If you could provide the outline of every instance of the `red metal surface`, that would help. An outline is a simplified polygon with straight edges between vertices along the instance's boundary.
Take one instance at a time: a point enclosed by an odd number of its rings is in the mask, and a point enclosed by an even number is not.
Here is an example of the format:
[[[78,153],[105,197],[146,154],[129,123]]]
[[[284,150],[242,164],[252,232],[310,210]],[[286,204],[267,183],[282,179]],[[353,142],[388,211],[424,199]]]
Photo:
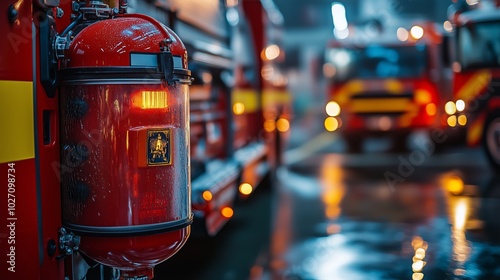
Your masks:
[[[191,95],[191,88],[190,92],[191,140],[191,159],[195,161],[207,161],[213,158],[222,158],[225,156],[228,138],[226,109],[227,97],[225,92],[217,85],[209,86],[210,87],[195,86],[196,96]]]
[[[42,66],[38,57],[36,64],[37,69],[36,86],[36,121],[35,125],[37,134],[37,139],[39,164],[40,204],[41,216],[42,246],[43,259],[42,261],[40,279],[64,279],[65,274],[63,261],[55,258],[61,254],[58,249],[53,256],[49,256],[47,247],[50,241],[54,241],[58,244],[59,232],[61,225],[61,210],[60,149],[59,126],[59,101],[57,93],[54,97],[48,97],[43,86],[40,82],[39,74]],[[49,123],[49,138],[44,140],[44,113]],[[37,29],[36,43],[36,48],[37,57],[40,53],[40,33]],[[61,3],[60,7],[66,10],[70,10],[71,2]],[[68,22],[59,22],[60,19],[56,19],[56,25],[62,26]],[[35,9],[34,14],[36,15],[41,12]]]
[[[7,162],[0,164],[0,175],[3,194],[3,199],[2,204],[5,208],[0,211],[0,219],[4,222],[0,230],[0,249],[2,253],[0,258],[1,262],[0,266],[2,279],[40,279],[40,271],[42,267],[39,258],[39,243],[38,234],[36,189],[35,166],[35,159],[28,159],[30,160],[15,161],[13,168],[9,167]],[[15,191],[11,193],[13,201],[8,201],[8,177],[7,173],[9,168],[16,171],[8,173],[15,175],[15,180]],[[9,202],[15,204],[12,216],[10,215],[7,207]]]
[[[263,49],[265,45],[265,39],[266,33],[264,32],[265,28],[265,23],[264,10],[260,1],[256,0],[242,0],[242,7],[251,27],[252,36],[254,44],[253,48],[255,51],[255,57],[260,58],[260,53]],[[257,59],[257,65],[258,69],[262,69],[263,63],[261,59]],[[259,83],[262,84],[262,80],[259,74]]]
[[[228,101],[227,94],[229,94],[226,90],[219,86],[215,86],[216,98],[216,102],[217,102],[214,106],[213,110],[206,110],[215,115],[224,116],[213,120],[206,122],[206,141],[207,143],[205,152],[207,157],[216,157],[221,158],[226,157],[226,148],[229,144],[228,142],[229,138],[229,134],[227,130],[228,126],[228,119],[227,115]]]
[[[497,99],[492,99],[492,87],[494,87],[495,80],[500,76],[500,71],[493,69],[484,68],[482,69],[472,70],[461,72],[453,72],[453,99],[456,100],[460,99],[464,100],[466,105],[465,112],[467,117],[466,134],[467,144],[470,146],[477,146],[481,144],[482,133],[485,123],[487,117],[490,112],[498,108],[500,104]],[[486,99],[487,101],[486,106],[481,105]]]
[[[234,132],[233,147],[237,149],[241,148],[250,143],[257,140],[262,140],[265,132],[264,132],[262,127],[264,122],[263,117],[263,113],[261,104],[258,104],[254,111],[250,111],[246,107],[243,113],[238,115],[234,114],[233,116],[234,128]],[[241,81],[236,80],[235,91],[244,91],[255,94],[255,98],[261,101],[262,91],[258,88],[253,88],[242,86],[238,83]]]
[[[466,101],[466,103],[477,98],[485,99],[489,98],[491,94],[491,90],[489,87],[493,79],[498,79],[500,76],[500,71],[495,69],[481,68],[483,69],[470,70],[462,72],[453,72],[453,94],[454,100],[458,99],[462,99]],[[474,87],[471,89],[470,83],[474,83]]]
[[[493,71],[487,69],[483,69],[479,70],[475,70],[462,72],[453,72],[453,100],[460,99],[464,99],[466,102],[475,98],[479,95],[484,93],[488,86],[490,81],[484,78],[477,78],[476,75],[483,73],[489,74]],[[478,85],[474,88],[481,88],[473,92],[469,90],[466,96],[458,96],[467,85],[471,80]]]
[[[32,73],[31,69],[32,61],[32,23],[31,19],[32,15],[32,6],[30,1],[22,1],[15,5],[18,13],[17,20],[12,24],[10,23],[8,18],[6,15],[12,1],[2,1],[0,4],[0,8],[5,15],[1,17],[0,32],[5,36],[0,47],[0,51],[1,55],[0,60],[0,76],[2,80],[15,80],[32,81]]]
[[[86,252],[96,260],[111,266],[122,270],[122,277],[125,272],[131,276],[142,275],[144,270],[152,269],[156,265],[164,261],[169,257],[175,254],[183,245],[187,240],[190,233],[190,227],[179,230],[166,233],[147,236],[106,238],[96,237],[86,237],[82,239],[81,250]]]
[[[488,100],[488,109],[491,111],[500,109],[500,97],[493,97]]]
[[[74,98],[81,98],[90,104],[88,114],[80,120],[72,119],[69,115],[63,123],[62,144],[82,143],[88,147],[88,159],[79,163],[65,162],[70,168],[63,175],[63,222],[72,224],[97,227],[130,226],[169,222],[189,217],[188,158],[186,154],[188,147],[186,134],[188,130],[184,110],[187,103],[187,92],[168,88],[169,108],[165,110],[158,109],[146,110],[130,107],[132,103],[131,97],[137,90],[145,88],[141,85],[112,86],[100,85],[62,88],[62,108]],[[136,252],[149,251],[150,258],[163,261],[177,251],[177,246],[181,246],[187,237],[188,231],[179,229],[177,233],[144,237],[149,243],[136,242],[140,238],[111,238],[96,244],[86,238],[82,238],[81,251],[101,262],[111,266],[124,267],[132,265],[138,267],[151,265],[151,261],[141,254],[129,255],[124,251],[122,256],[113,248],[126,248],[130,245],[136,243],[138,247],[132,246]],[[141,147],[146,145],[139,132],[146,128],[171,129],[172,165],[143,167],[140,151]],[[171,250],[156,250],[165,245]],[[150,247],[139,249],[141,243]],[[108,254],[101,254],[102,250],[108,250]],[[128,260],[118,265],[118,260]],[[70,156],[63,153],[63,159]]]
[[[241,5],[251,31],[249,35],[253,44],[254,56],[256,60],[258,88],[254,89],[258,92],[261,103],[258,111],[243,114],[247,125],[247,136],[253,140],[256,139],[263,140],[267,143],[268,149],[268,161],[273,167],[281,161],[280,156],[285,143],[288,137],[287,132],[271,131],[266,131],[262,128],[264,123],[273,120],[275,123],[280,118],[290,119],[291,108],[292,104],[290,95],[288,101],[281,100],[277,102],[271,101],[275,98],[273,95],[278,92],[286,91],[287,83],[276,83],[276,78],[280,73],[280,69],[284,62],[285,56],[281,38],[284,27],[275,21],[270,20],[270,12],[265,10],[260,0],[243,0]],[[268,62],[262,55],[265,48],[272,44],[277,44],[280,48],[280,56]],[[252,85],[245,80],[239,69],[236,69],[236,77],[240,78],[236,85],[245,88]],[[264,79],[262,73],[266,68],[275,71],[277,75],[273,78]],[[289,95],[288,91],[285,95]]]
[[[36,158],[11,162],[15,164],[15,218],[15,230],[13,231],[4,226],[0,232],[0,236],[8,236],[14,231],[16,240],[0,240],[2,252],[10,252],[11,246],[15,246],[15,273],[9,273],[4,266],[7,262],[2,260],[2,279],[52,279],[59,280],[64,278],[63,262],[55,260],[56,251],[53,256],[48,256],[47,247],[49,240],[58,241],[58,230],[61,225],[60,214],[60,191],[57,168],[53,166],[59,162],[59,152],[57,126],[57,113],[58,107],[57,98],[48,98],[39,82],[40,61],[33,62],[33,54],[39,55],[39,25],[33,25],[33,18],[37,19],[44,12],[33,7],[31,1],[21,1],[11,5],[19,13],[11,24],[7,16],[1,18],[3,22],[0,26],[0,32],[7,35],[6,40],[0,46],[0,80],[25,81],[36,81],[34,94],[36,103],[34,105],[35,120],[37,153]],[[49,143],[44,143],[43,136],[43,113],[50,112],[51,135]],[[7,182],[7,164],[3,162],[0,166],[0,172]],[[1,2],[0,9],[7,12],[10,2]],[[2,220],[6,221],[6,211],[2,211]],[[36,76],[33,77],[33,66],[36,66]],[[7,120],[13,122],[17,120]]]
[[[257,76],[259,88],[257,90],[262,98],[262,93],[265,81],[262,78],[261,72],[264,64],[261,58],[261,52],[266,46],[267,42],[267,32],[266,28],[267,20],[265,12],[261,2],[256,0],[244,0],[242,3],[244,13],[250,27],[253,44],[254,56],[256,58]],[[262,108],[261,106],[260,111],[246,114],[249,133],[249,136],[256,137],[263,133],[262,126],[264,122]],[[244,88],[247,81],[239,81],[240,85]]]
[[[213,194],[213,198],[209,201],[205,201],[202,203],[193,204],[193,210],[203,212],[203,216],[205,220],[205,225],[207,232],[210,236],[215,236],[228,221],[229,221],[230,217],[228,218],[221,215],[221,210],[226,207],[233,208],[235,201],[237,190],[237,178],[234,178],[234,180],[229,180],[223,185],[218,187],[217,191]]]
[[[184,56],[186,50],[182,42],[177,35],[168,28],[155,20],[147,16],[134,14],[124,16],[110,20],[104,20],[94,23],[87,27],[74,38],[68,51],[68,57],[72,58],[65,61],[64,68],[79,67],[89,67],[93,66],[97,67],[112,66],[130,66],[130,52],[155,53],[159,51],[158,46],[163,39],[168,38],[172,40],[171,51],[174,55],[180,55]],[[182,62],[187,63],[186,58]],[[188,65],[183,65],[185,69]]]
[[[126,227],[132,231],[130,235],[124,234],[119,237],[93,237],[82,234],[80,250],[90,257],[104,264],[127,271],[132,275],[145,271],[174,254],[185,242],[189,234],[189,228],[184,227],[173,231],[145,236],[145,234],[133,235],[134,226],[153,225],[189,219],[191,214],[189,179],[189,127],[188,118],[189,106],[187,85],[143,84],[110,85],[108,80],[99,81],[95,84],[85,84],[83,77],[81,84],[63,86],[61,90],[62,126],[62,145],[81,148],[66,148],[62,155],[63,162],[68,168],[62,171],[63,222],[67,225],[85,226],[97,228]],[[130,52],[159,53],[159,43],[168,38],[172,39],[171,50],[174,55],[185,56],[185,47],[174,33],[148,17],[129,16],[97,22],[87,27],[76,36],[68,52],[65,68],[112,66],[130,66]],[[146,154],[149,147],[148,132],[154,130],[170,132],[169,144],[170,164],[155,166],[146,165]],[[157,92],[165,101],[164,106],[144,107],[143,92]],[[84,102],[89,110],[82,116],[75,116],[72,110],[74,102]]]
[[[84,145],[89,158],[84,160],[78,150],[68,150],[62,154],[64,168],[62,172],[64,205],[63,221],[75,224],[93,226],[128,226],[166,222],[186,218],[189,211],[187,171],[188,160],[186,154],[188,146],[186,134],[187,130],[184,108],[188,90],[180,90],[173,87],[164,88],[159,85],[148,86],[138,85],[89,85],[87,86],[70,86],[62,87],[61,96],[62,109],[70,105],[73,100],[82,100],[88,104],[89,110],[83,118],[79,119],[63,111],[62,129],[65,133],[61,136],[63,145]],[[171,129],[171,144],[172,164],[163,166],[143,166],[143,154],[140,150],[147,145],[143,132],[148,129]],[[132,107],[133,96],[143,90],[153,90],[158,88],[167,89],[169,105],[166,109],[143,109]],[[151,211],[148,215],[142,214],[143,211]],[[84,184],[80,186],[74,186],[79,182]],[[77,189],[69,189],[70,185]]]

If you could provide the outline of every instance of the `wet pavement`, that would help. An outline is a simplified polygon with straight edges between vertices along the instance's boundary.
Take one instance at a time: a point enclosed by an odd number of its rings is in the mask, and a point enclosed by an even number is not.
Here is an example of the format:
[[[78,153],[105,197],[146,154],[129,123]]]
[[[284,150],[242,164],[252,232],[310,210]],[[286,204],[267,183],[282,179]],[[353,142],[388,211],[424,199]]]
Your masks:
[[[403,169],[402,158],[411,154],[355,155],[323,154],[299,162],[282,171],[281,178],[287,178],[280,187],[280,201],[273,235],[267,279],[500,279],[500,271],[496,266],[500,261],[500,221],[496,213],[500,213],[500,184],[492,175],[479,151],[458,150],[452,153],[431,156],[412,170],[409,166]],[[399,178],[396,182],[392,178]]]
[[[404,153],[391,153],[383,150],[387,143],[376,140],[367,143],[369,152],[362,154],[345,154],[341,139],[335,134],[318,133],[316,137],[300,143],[296,140],[286,155],[287,165],[276,172],[276,185],[259,188],[253,197],[236,205],[234,217],[216,238],[190,238],[187,245],[175,256],[156,269],[156,279],[334,279],[500,279],[500,180],[489,167],[481,150],[459,146],[439,151],[427,142],[413,139],[414,146]]]

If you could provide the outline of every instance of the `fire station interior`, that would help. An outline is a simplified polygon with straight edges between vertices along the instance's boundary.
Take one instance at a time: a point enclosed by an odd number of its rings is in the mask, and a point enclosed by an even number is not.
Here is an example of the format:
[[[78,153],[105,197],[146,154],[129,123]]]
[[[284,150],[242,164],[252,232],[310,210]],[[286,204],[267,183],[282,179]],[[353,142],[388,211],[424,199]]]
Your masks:
[[[478,279],[500,279],[500,219],[500,59],[500,0],[202,0],[5,0],[1,2],[0,83],[0,222],[0,278],[10,280],[225,280]]]

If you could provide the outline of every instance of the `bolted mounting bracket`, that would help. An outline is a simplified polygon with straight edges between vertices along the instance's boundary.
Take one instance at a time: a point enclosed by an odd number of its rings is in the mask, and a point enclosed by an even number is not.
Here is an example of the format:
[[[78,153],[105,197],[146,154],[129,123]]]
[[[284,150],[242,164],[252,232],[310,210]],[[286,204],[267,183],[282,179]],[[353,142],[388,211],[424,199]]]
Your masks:
[[[60,259],[71,255],[75,252],[78,251],[80,243],[80,236],[78,236],[73,233],[68,233],[66,229],[62,227],[59,231],[59,250],[60,250],[62,254],[60,256],[56,257]]]

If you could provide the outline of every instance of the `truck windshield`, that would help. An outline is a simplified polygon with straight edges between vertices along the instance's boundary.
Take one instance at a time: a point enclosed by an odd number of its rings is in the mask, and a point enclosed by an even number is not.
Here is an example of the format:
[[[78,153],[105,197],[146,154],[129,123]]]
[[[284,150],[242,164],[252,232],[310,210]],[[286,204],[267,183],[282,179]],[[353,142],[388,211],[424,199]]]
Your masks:
[[[326,57],[326,62],[331,64],[335,71],[334,80],[361,79],[394,78],[414,78],[423,76],[427,65],[427,59],[426,57],[427,49],[425,45],[406,46],[391,46],[371,45],[363,48],[332,48],[327,50]]]
[[[457,59],[463,69],[483,68],[500,67],[500,21],[491,21],[467,25],[458,29],[457,36]]]

